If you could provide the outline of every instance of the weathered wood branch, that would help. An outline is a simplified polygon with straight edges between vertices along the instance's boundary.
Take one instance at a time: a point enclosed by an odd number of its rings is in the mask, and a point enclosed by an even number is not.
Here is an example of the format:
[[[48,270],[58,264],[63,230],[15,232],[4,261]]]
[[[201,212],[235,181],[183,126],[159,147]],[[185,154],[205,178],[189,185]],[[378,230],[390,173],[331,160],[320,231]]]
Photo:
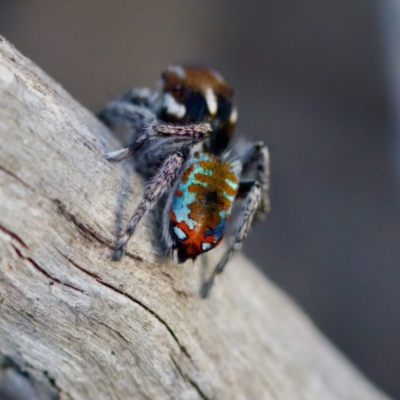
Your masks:
[[[118,228],[127,218],[142,191],[140,180],[130,169],[129,162],[113,165],[104,160],[103,152],[120,146],[111,133],[89,112],[82,107],[56,83],[0,37],[0,358],[0,383],[10,386],[9,371],[32,384],[30,397],[62,399],[318,399],[378,400],[387,398],[365,380],[318,331],[298,307],[242,256],[236,257],[219,280],[209,300],[199,298],[199,266],[177,266],[159,257],[155,251],[158,235],[149,218],[143,223],[128,248],[128,254],[120,263],[111,263],[110,256]]]

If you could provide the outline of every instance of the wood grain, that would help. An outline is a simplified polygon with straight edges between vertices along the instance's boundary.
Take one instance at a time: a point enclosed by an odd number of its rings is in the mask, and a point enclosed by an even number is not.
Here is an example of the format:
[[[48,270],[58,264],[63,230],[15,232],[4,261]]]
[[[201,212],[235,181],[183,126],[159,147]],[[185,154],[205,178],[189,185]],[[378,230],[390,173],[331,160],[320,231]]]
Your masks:
[[[210,299],[199,298],[200,266],[187,263],[180,267],[156,254],[159,226],[147,217],[129,245],[127,256],[119,263],[110,262],[110,257],[117,233],[125,223],[142,192],[142,181],[131,169],[129,162],[111,164],[104,159],[103,153],[121,147],[116,138],[88,111],[79,104],[56,83],[0,36],[0,354],[0,381],[11,370],[30,382],[39,399],[267,399],[382,400],[388,398],[374,387],[329,343],[300,309],[242,256],[235,257],[218,281]]]

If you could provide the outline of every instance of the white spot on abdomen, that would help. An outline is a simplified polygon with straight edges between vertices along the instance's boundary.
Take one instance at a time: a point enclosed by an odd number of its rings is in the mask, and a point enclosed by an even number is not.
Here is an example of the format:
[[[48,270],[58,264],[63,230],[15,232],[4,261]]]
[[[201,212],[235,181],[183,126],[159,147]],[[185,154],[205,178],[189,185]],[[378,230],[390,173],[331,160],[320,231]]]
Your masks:
[[[183,230],[176,226],[173,228],[176,235],[180,240],[184,240],[187,239],[187,236]]]
[[[211,243],[207,242],[203,242],[201,246],[203,251],[206,251],[210,249],[211,247]]]

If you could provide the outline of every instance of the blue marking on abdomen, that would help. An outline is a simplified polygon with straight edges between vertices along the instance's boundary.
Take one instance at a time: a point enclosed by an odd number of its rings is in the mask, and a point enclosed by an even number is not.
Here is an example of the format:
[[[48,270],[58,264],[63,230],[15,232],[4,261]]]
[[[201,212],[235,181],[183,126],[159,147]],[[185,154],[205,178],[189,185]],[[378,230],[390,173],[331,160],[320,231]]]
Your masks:
[[[194,158],[191,162],[187,164],[185,171],[193,165],[193,169],[185,182],[180,182],[176,190],[182,191],[182,196],[175,195],[172,204],[172,210],[176,218],[177,222],[185,222],[191,231],[193,230],[197,223],[189,217],[190,210],[189,205],[195,202],[197,194],[188,190],[189,186],[196,184],[206,187],[206,184],[195,179],[195,175],[199,173],[202,174],[212,176],[212,171],[208,169],[203,169],[198,163],[202,161],[211,161],[211,158],[207,154],[201,153],[198,158]]]

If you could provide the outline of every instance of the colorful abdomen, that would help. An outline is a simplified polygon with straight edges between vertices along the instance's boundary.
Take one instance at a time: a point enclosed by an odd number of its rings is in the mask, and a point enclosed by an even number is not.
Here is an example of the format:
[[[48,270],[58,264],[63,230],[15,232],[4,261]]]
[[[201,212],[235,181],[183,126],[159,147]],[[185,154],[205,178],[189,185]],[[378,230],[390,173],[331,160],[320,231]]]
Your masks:
[[[173,200],[170,212],[172,234],[177,243],[178,259],[182,262],[189,258],[195,258],[200,254],[209,250],[216,246],[223,238],[226,222],[229,218],[232,206],[238,187],[238,173],[231,164],[205,152],[195,155],[193,159],[189,162],[180,178]]]

